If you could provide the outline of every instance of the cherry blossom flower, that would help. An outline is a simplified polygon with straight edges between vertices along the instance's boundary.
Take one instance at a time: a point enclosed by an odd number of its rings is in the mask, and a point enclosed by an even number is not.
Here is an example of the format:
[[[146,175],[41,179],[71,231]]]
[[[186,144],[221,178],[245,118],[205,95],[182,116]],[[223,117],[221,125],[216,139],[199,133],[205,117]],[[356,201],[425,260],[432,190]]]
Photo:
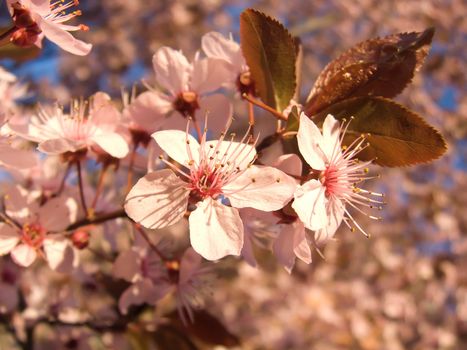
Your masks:
[[[76,55],[84,56],[88,54],[92,48],[92,45],[84,42],[73,37],[69,32],[89,29],[84,25],[69,25],[64,23],[81,14],[81,11],[66,12],[71,8],[79,4],[78,0],[63,1],[37,0],[7,0],[8,5],[17,30],[12,34],[11,41],[19,46],[26,46],[35,45],[41,48],[43,38],[46,37],[66,51]]]
[[[169,293],[175,293],[179,315],[186,324],[187,316],[193,323],[193,307],[200,307],[202,303],[202,297],[208,287],[212,272],[212,267],[202,265],[202,258],[192,248],[188,248],[180,259],[175,259],[164,261],[141,239],[137,240],[131,249],[120,253],[114,264],[113,275],[132,283],[121,295],[119,301],[119,310],[126,315],[130,306],[145,303],[153,305]]]
[[[215,32],[209,32],[202,37],[202,49],[208,57],[224,60],[228,65],[230,73],[229,81],[231,85],[237,88],[240,93],[249,93],[254,94],[254,84],[252,80],[249,68],[243,55],[239,44],[234,41],[232,37],[226,39],[221,33]]]
[[[192,117],[195,121],[208,113],[213,116],[228,116],[232,115],[232,107],[228,99],[224,95],[214,93],[228,80],[229,72],[223,60],[208,58],[200,58],[197,54],[191,64],[181,52],[168,47],[162,47],[153,55],[153,63],[157,84],[166,90],[166,94],[153,89],[139,95],[130,106],[130,114],[135,124],[146,130],[151,130],[155,131],[167,127],[166,123],[170,122],[170,128],[183,129],[186,124],[186,117]],[[225,124],[226,120],[218,117],[213,117],[211,121],[211,129],[220,130]],[[168,114],[172,115],[170,119],[164,118]]]
[[[295,180],[279,170],[272,167],[251,165],[256,157],[256,151],[253,145],[249,145],[246,134],[241,142],[225,141],[225,132],[218,141],[207,141],[205,132],[200,144],[187,132],[169,130],[154,133],[153,137],[162,149],[173,159],[185,167],[186,171],[166,162],[174,170],[166,169],[150,173],[140,179],[127,196],[125,206],[126,213],[137,222],[150,229],[158,229],[175,223],[184,216],[189,203],[196,205],[196,209],[189,216],[190,238],[193,249],[209,260],[216,260],[230,254],[239,255],[243,245],[243,224],[237,208],[250,207],[265,211],[273,211],[282,208],[291,198],[296,185]],[[225,204],[227,199],[231,206]]]
[[[319,178],[310,180],[299,186],[295,192],[292,206],[307,228],[315,231],[315,241],[320,242],[331,238],[343,220],[353,230],[353,225],[366,235],[366,233],[349,212],[346,204],[373,219],[379,218],[367,214],[358,207],[380,208],[382,200],[371,198],[374,196],[382,198],[382,194],[364,190],[356,185],[364,180],[371,178],[365,175],[368,171],[367,166],[372,162],[361,162],[353,157],[366,147],[364,135],[357,139],[348,147],[342,147],[342,141],[346,131],[346,127],[343,129],[332,115],[328,115],[323,124],[322,134],[316,125],[302,112],[300,118],[300,124],[297,137],[299,149],[302,155],[311,168],[319,172]]]
[[[58,269],[61,265],[74,259],[70,243],[60,233],[71,223],[75,221],[78,208],[76,201],[69,197],[57,197],[47,200],[44,205],[39,205],[40,191],[29,191],[18,185],[8,189],[4,198],[5,202],[6,213],[12,222],[0,223],[0,256],[10,253],[14,262],[25,267],[30,266],[36,259],[38,255],[44,257],[52,269]]]
[[[129,150],[128,144],[119,127],[121,114],[111,102],[110,97],[103,93],[96,93],[89,104],[84,101],[76,101],[72,104],[70,113],[65,113],[61,107],[55,106],[51,111],[41,108],[36,115],[30,118],[28,123],[20,122],[13,120],[9,122],[9,126],[13,132],[25,139],[39,143],[38,149],[42,152],[56,155],[68,152],[77,152],[91,148],[95,151],[101,150],[116,158],[123,158],[128,154]]]

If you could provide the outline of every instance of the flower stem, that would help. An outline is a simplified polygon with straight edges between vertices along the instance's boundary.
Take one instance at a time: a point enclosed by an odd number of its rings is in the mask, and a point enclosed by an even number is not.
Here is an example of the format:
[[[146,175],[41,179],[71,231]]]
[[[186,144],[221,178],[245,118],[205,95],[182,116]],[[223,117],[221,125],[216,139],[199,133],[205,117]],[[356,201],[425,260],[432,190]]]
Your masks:
[[[245,93],[242,96],[244,99],[253,104],[269,112],[275,116],[277,118],[281,120],[287,121],[288,118],[273,108],[265,104],[261,101],[253,98]]]
[[[10,36],[18,29],[16,26],[12,26],[12,27],[8,29],[8,30],[1,34],[0,35],[0,45],[3,46],[10,42],[9,41],[4,43],[3,42],[4,40],[9,39]]]
[[[78,184],[79,188],[80,196],[82,207],[85,213],[86,217],[87,217],[89,213],[88,210],[84,194],[83,182],[82,180],[81,161],[80,160],[76,161],[76,162],[78,178]]]
[[[141,227],[139,224],[134,224],[134,225],[136,229],[147,243],[152,250],[164,261],[169,260],[157,247],[149,238],[145,231]]]
[[[96,190],[96,192],[90,209],[93,213],[97,202],[98,198],[102,190],[104,180],[108,165],[104,164],[102,168],[101,169],[97,185]]]
[[[64,174],[59,187],[56,193],[55,192],[55,196],[60,196],[63,191],[65,186],[66,180],[69,174],[72,164],[71,162],[68,162],[67,166],[65,170]]]
[[[126,193],[130,193],[129,192],[131,189],[133,181],[133,171],[136,154],[136,151],[138,147],[138,143],[134,141],[133,146],[130,156],[128,171],[127,180],[127,184]]]
[[[250,130],[250,135],[252,140],[254,140],[254,130],[255,122],[254,109],[254,105],[252,102],[248,101],[248,111]]]

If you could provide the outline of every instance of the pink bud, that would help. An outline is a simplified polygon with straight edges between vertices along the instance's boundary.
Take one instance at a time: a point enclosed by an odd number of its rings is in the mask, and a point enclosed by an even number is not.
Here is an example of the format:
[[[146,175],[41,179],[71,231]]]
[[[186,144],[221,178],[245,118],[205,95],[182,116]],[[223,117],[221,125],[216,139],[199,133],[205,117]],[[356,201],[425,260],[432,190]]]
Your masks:
[[[89,244],[89,240],[90,236],[89,232],[84,230],[77,230],[76,232],[75,230],[71,236],[71,240],[73,244],[76,248],[81,250],[86,248]]]

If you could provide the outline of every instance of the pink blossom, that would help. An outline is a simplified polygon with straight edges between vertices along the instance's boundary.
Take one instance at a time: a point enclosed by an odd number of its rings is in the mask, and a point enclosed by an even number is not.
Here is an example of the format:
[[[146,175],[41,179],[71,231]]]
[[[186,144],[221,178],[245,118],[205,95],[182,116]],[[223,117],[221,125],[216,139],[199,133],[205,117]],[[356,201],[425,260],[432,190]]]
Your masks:
[[[73,54],[82,56],[88,54],[92,48],[92,45],[84,42],[73,37],[69,32],[89,29],[84,25],[68,25],[64,23],[81,14],[80,11],[65,12],[72,7],[78,5],[78,0],[68,1],[53,1],[51,4],[50,0],[7,0],[12,17],[17,29],[12,35],[11,39],[16,45],[25,46],[34,45],[41,47],[44,36],[65,50]]]
[[[254,93],[254,87],[249,68],[243,55],[240,45],[231,38],[225,38],[221,33],[215,32],[209,32],[202,37],[202,49],[208,57],[224,60],[228,65],[230,73],[229,80],[230,85],[237,88],[242,93]]]
[[[129,150],[128,144],[119,127],[121,115],[105,93],[96,93],[89,104],[83,101],[76,101],[71,105],[69,113],[65,113],[61,107],[56,106],[50,110],[41,107],[35,116],[31,117],[28,123],[19,123],[15,121],[10,121],[9,126],[13,132],[26,139],[39,143],[38,150],[48,154],[63,154],[67,152],[76,152],[93,147],[94,150],[101,150],[116,158],[123,158],[128,154]]]
[[[220,94],[212,94],[217,90],[228,80],[229,72],[223,60],[208,58],[200,58],[197,54],[191,64],[181,51],[177,51],[168,47],[162,47],[153,55],[153,65],[158,85],[165,89],[165,93],[155,90],[151,90],[140,94],[130,106],[129,114],[135,125],[145,130],[155,131],[166,126],[167,120],[165,116],[174,112],[171,118],[171,128],[183,129],[186,124],[186,118],[191,117],[195,119],[204,118],[206,114],[213,116],[211,120],[211,129],[220,130],[227,121],[219,116],[230,116],[232,112],[232,107],[228,99]]]
[[[342,143],[345,132],[333,116],[328,114],[323,124],[322,134],[316,125],[302,112],[300,118],[300,125],[297,137],[299,149],[302,155],[311,168],[319,172],[319,178],[310,180],[299,186],[295,192],[292,206],[306,227],[315,231],[315,241],[320,242],[331,238],[343,220],[352,230],[352,225],[356,226],[362,233],[366,234],[346,208],[346,204],[373,219],[379,219],[362,211],[361,206],[372,208],[376,206],[378,208],[383,202],[371,196],[381,197],[383,195],[362,189],[356,185],[366,179],[371,178],[365,175],[368,171],[367,166],[372,162],[361,162],[354,158],[364,147],[365,138],[361,137],[355,140],[349,147],[343,148]]]
[[[120,253],[114,264],[113,275],[132,283],[121,295],[119,301],[119,309],[125,315],[131,305],[137,305],[145,303],[153,305],[169,293],[175,293],[179,314],[186,323],[186,315],[193,322],[193,313],[192,308],[201,306],[201,297],[211,275],[211,268],[202,266],[202,258],[192,248],[188,248],[180,259],[175,259],[164,261],[141,239],[137,239],[134,246],[129,250]]]
[[[216,260],[230,254],[239,255],[243,245],[243,224],[237,208],[250,207],[265,211],[273,211],[282,208],[291,198],[296,185],[294,179],[288,176],[281,171],[272,167],[251,165],[257,156],[254,146],[245,142],[225,141],[225,132],[218,141],[206,141],[205,133],[200,144],[189,134],[176,130],[155,132],[153,136],[157,143],[173,159],[188,169],[180,169],[166,162],[174,171],[167,169],[150,173],[138,181],[126,198],[125,209],[129,216],[147,228],[158,229],[175,223],[184,216],[189,203],[196,205],[196,209],[191,212],[189,219],[191,245],[196,251],[208,260]],[[228,199],[231,206],[225,205],[223,199]]]
[[[5,223],[0,223],[0,255],[11,254],[13,261],[19,265],[26,267],[31,265],[39,254],[45,258],[52,269],[57,269],[68,260],[73,260],[70,244],[60,233],[71,223],[75,221],[78,210],[77,202],[69,197],[57,197],[47,200],[44,205],[39,204],[40,192],[27,190],[18,185],[8,189],[4,198],[5,202],[6,213],[10,219]]]

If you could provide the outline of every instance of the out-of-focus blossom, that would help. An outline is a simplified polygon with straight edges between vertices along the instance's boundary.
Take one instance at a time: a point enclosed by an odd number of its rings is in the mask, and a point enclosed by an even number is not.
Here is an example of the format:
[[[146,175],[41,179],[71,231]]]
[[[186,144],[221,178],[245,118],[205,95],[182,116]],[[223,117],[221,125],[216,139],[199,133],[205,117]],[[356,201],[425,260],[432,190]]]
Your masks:
[[[182,320],[186,321],[186,315],[193,322],[193,307],[200,307],[202,303],[201,295],[208,285],[212,270],[211,268],[202,266],[202,258],[192,248],[188,248],[180,259],[176,259],[164,261],[149,247],[147,243],[140,239],[136,241],[131,250],[124,251],[119,255],[114,264],[113,273],[115,277],[120,278],[133,284],[120,295],[119,304],[120,311],[125,314],[130,306],[145,303],[154,305],[167,294],[174,292],[177,302],[177,307]]]
[[[220,130],[225,124],[226,120],[232,113],[232,107],[228,99],[224,95],[214,93],[229,79],[229,71],[223,60],[210,58],[200,58],[197,54],[191,64],[181,52],[168,47],[162,47],[153,55],[153,65],[158,85],[165,89],[165,93],[155,90],[151,90],[140,94],[130,106],[128,113],[135,125],[145,130],[158,130],[162,127],[167,128],[183,129],[186,124],[186,117],[192,117],[195,121],[210,115],[210,127],[214,130]],[[169,120],[165,117],[175,111]]]
[[[343,220],[352,229],[354,224],[363,234],[368,235],[355,220],[346,207],[348,205],[371,218],[378,219],[377,217],[367,214],[361,210],[360,206],[372,208],[376,205],[377,209],[383,202],[372,197],[383,197],[378,193],[372,192],[359,188],[356,184],[370,177],[366,176],[370,162],[361,162],[353,157],[364,148],[365,137],[358,138],[347,148],[342,149],[342,139],[346,130],[342,128],[332,115],[328,115],[324,121],[322,134],[314,122],[301,112],[299,129],[297,137],[300,152],[312,169],[319,171],[319,178],[310,180],[297,188],[292,206],[306,227],[315,231],[315,240],[319,242],[332,238],[335,232]]]
[[[89,29],[84,25],[69,25],[64,23],[81,14],[81,11],[66,12],[71,8],[78,5],[78,1],[59,1],[41,0],[7,0],[7,1],[16,29],[12,35],[10,40],[17,45],[22,46],[28,46],[35,45],[41,48],[43,38],[46,37],[66,51],[79,56],[87,55],[92,50],[92,45],[84,42],[73,37],[69,32]]]
[[[6,260],[2,260],[0,270],[0,314],[9,313],[16,309],[19,301],[18,286],[18,280],[20,276],[20,272],[18,267],[10,261]]]
[[[59,234],[71,223],[75,221],[78,210],[77,202],[71,197],[56,197],[48,200],[41,206],[40,201],[40,193],[36,191],[30,192],[20,186],[16,185],[8,189],[4,198],[6,210],[10,223],[0,223],[0,255],[11,254],[13,261],[19,265],[27,267],[33,263],[38,255],[44,257],[51,268],[56,270],[63,263],[73,262],[73,254],[69,241]]]
[[[75,101],[72,105],[69,113],[65,113],[61,107],[55,106],[52,110],[40,109],[36,115],[27,120],[12,120],[8,124],[12,131],[23,138],[39,143],[38,150],[48,154],[63,154],[69,152],[73,153],[91,148],[95,151],[101,150],[116,158],[123,158],[129,153],[128,143],[118,126],[122,116],[105,93],[96,93],[89,103],[82,101]]]
[[[174,171],[167,169],[150,173],[138,181],[126,198],[125,209],[129,216],[146,227],[153,229],[165,227],[178,221],[184,216],[189,203],[196,204],[196,208],[189,216],[191,244],[196,251],[208,260],[216,260],[230,254],[239,255],[243,245],[243,224],[237,208],[250,207],[265,211],[272,211],[280,209],[289,201],[296,186],[295,180],[276,168],[251,165],[256,157],[256,149],[246,142],[225,141],[225,132],[218,141],[206,141],[205,133],[200,144],[190,134],[175,130],[155,132],[153,136],[161,148],[173,159],[185,167],[186,171],[167,163]],[[227,198],[231,206],[223,204]]]

